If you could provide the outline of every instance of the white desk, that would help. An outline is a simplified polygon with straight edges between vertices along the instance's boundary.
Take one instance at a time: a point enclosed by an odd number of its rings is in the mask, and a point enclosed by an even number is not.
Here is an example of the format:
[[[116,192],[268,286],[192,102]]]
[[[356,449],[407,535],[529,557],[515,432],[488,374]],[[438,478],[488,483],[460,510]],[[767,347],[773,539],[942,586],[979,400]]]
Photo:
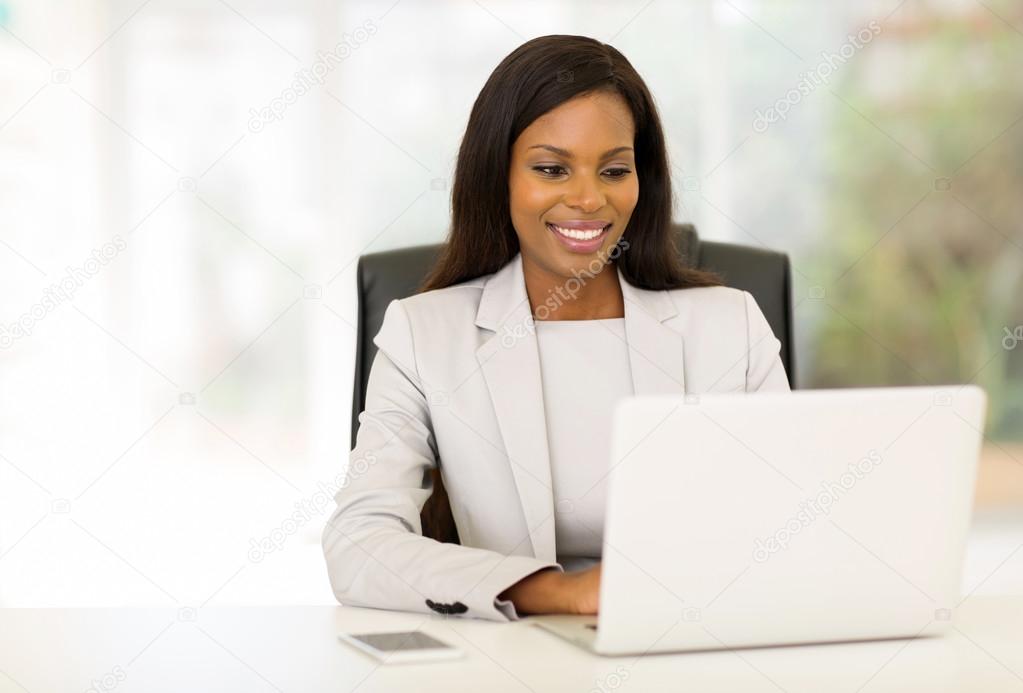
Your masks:
[[[317,691],[468,691],[490,693],[505,691],[609,692],[670,690],[777,691],[900,691],[1023,691],[1023,597],[973,597],[961,606],[950,634],[932,638],[636,657],[601,658],[585,652],[523,622],[504,624],[458,618],[340,607],[212,607],[181,612],[165,609],[10,609],[0,611],[0,693],[106,691],[218,691],[313,693]],[[465,648],[467,656],[460,660],[427,664],[382,666],[335,639],[338,629],[358,631],[419,628]]]

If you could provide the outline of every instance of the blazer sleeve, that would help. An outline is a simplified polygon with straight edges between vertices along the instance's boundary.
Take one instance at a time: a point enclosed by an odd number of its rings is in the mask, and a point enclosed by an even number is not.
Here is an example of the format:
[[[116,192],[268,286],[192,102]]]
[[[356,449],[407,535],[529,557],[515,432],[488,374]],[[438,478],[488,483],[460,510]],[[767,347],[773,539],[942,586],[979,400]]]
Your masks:
[[[380,331],[373,339],[378,349],[370,370],[364,411],[360,413],[355,447],[351,452],[344,482],[335,497],[337,507],[325,526],[322,541],[330,582],[335,596],[342,604],[429,613],[434,612],[501,621],[513,621],[519,618],[512,602],[497,599],[497,595],[521,579],[543,568],[564,569],[559,565],[527,556],[507,556],[495,551],[441,542],[422,536],[420,511],[433,490],[430,472],[437,464],[436,445],[425,393],[417,367],[410,323],[399,298],[388,304]]]
[[[746,376],[746,392],[790,391],[789,382],[780,355],[780,342],[775,335],[753,296],[748,291],[743,291],[746,309],[748,366]]]

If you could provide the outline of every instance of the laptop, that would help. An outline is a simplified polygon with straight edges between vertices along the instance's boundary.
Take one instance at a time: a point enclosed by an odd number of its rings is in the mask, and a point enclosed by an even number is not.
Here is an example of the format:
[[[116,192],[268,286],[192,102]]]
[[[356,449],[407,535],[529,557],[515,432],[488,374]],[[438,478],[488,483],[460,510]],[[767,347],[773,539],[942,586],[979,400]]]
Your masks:
[[[985,391],[973,385],[812,390],[783,393],[655,395],[623,398],[614,410],[598,616],[544,615],[522,619],[600,655],[621,655],[912,637],[939,633],[950,625],[961,597],[962,569],[987,403]]]

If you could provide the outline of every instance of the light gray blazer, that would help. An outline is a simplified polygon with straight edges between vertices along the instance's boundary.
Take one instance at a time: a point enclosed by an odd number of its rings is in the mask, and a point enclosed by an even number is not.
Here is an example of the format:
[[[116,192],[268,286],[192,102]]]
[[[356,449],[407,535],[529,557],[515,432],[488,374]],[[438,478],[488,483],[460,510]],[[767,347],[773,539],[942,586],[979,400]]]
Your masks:
[[[348,469],[322,537],[330,582],[337,599],[344,604],[430,613],[434,611],[501,621],[518,619],[512,603],[495,597],[523,577],[543,567],[563,568],[556,562],[554,510],[537,343],[523,275],[521,253],[492,275],[391,302],[374,341],[378,349],[369,374],[366,399]],[[789,386],[779,354],[780,345],[751,294],[724,286],[653,291],[630,286],[618,270],[624,301],[624,318],[634,390],[637,395],[724,392],[787,391]],[[429,472],[439,461],[461,545],[441,543],[422,536],[420,511],[433,490]]]

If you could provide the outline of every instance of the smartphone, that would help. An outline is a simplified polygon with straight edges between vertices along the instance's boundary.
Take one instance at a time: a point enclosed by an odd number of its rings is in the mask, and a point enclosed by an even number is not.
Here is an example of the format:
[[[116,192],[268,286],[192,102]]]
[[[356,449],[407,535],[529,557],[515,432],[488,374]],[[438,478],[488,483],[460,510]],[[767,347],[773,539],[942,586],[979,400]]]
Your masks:
[[[457,658],[465,655],[462,650],[437,639],[421,631],[395,631],[393,632],[363,633],[359,634],[343,633],[338,634],[339,639],[385,663],[422,662]]]

